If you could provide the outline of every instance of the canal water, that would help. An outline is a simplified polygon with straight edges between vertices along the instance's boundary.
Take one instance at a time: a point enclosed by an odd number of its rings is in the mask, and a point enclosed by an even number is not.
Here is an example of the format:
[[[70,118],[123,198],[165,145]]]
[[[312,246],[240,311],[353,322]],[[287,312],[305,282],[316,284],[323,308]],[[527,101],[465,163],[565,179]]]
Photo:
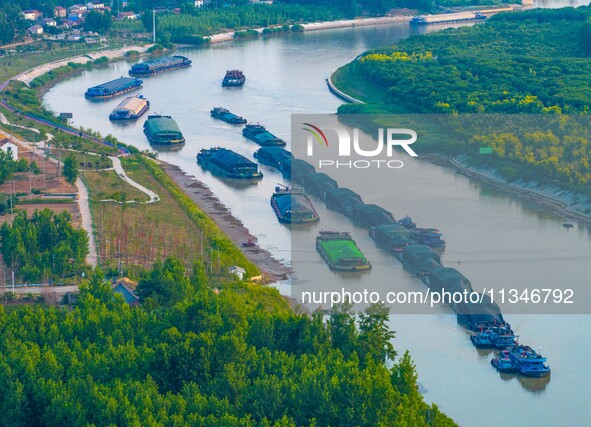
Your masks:
[[[261,122],[272,132],[289,141],[291,113],[332,113],[342,103],[326,90],[325,78],[362,52],[436,27],[415,29],[406,24],[352,28],[289,35],[182,50],[193,62],[192,67],[146,79],[141,91],[152,103],[151,111],[174,116],[188,142],[179,152],[158,152],[161,159],[177,165],[206,184],[276,258],[289,263],[292,254],[290,229],[278,223],[268,203],[276,183],[286,183],[276,170],[262,166],[265,177],[258,185],[237,188],[222,182],[196,165],[195,156],[200,149],[223,145],[250,158],[258,147],[241,136],[240,129],[209,118],[209,109],[220,105],[255,122]],[[430,315],[391,315],[391,326],[396,332],[395,346],[401,353],[408,348],[417,366],[421,388],[427,401],[436,403],[462,426],[512,425],[533,426],[591,426],[591,407],[588,403],[591,380],[591,315],[505,315],[522,341],[541,348],[553,370],[550,380],[535,380],[512,376],[501,376],[488,365],[492,353],[475,349],[448,309],[438,308]],[[571,231],[562,228],[563,218],[444,168],[421,161],[405,161],[404,172],[389,190],[396,192],[396,206],[383,206],[399,217],[410,213],[417,222],[442,229],[448,244],[442,262],[463,272],[477,290],[493,283],[528,284],[541,288],[556,287],[556,283],[591,281],[591,229],[578,223]],[[141,149],[151,149],[142,132],[143,120],[124,126],[108,122],[108,115],[122,98],[93,104],[82,97],[86,88],[127,74],[129,62],[119,62],[85,72],[55,86],[44,96],[45,105],[55,112],[74,112],[74,125],[110,134]],[[423,285],[403,270],[398,262],[381,252],[367,236],[367,232],[314,201],[322,220],[316,227],[295,231],[309,235],[311,241],[323,223],[350,231],[374,266],[367,280],[387,286],[392,283],[407,289],[422,289]],[[220,82],[226,69],[241,68],[247,76],[247,84],[241,89],[222,89]],[[381,203],[380,190],[368,191],[353,180],[341,184],[363,192],[365,203]],[[312,247],[309,253],[311,270],[328,271]],[[577,6],[583,2],[541,2],[542,7]],[[304,280],[311,275],[302,270],[295,275]]]

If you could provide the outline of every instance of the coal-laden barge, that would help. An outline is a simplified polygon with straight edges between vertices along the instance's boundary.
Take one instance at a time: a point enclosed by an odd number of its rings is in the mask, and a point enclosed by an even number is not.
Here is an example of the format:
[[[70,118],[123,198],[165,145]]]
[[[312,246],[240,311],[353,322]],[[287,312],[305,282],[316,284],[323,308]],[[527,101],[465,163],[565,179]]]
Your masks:
[[[272,195],[270,203],[279,222],[287,224],[302,224],[318,222],[320,218],[314,207],[312,202],[302,189],[277,186],[273,195]]]
[[[131,67],[128,73],[131,75],[147,76],[161,73],[177,69],[189,67],[191,65],[192,61],[186,57],[179,55],[173,55],[175,56],[166,57],[135,64]]]
[[[220,107],[214,107],[210,112],[211,117],[216,119],[221,120],[227,123],[237,125],[242,124],[246,124],[247,120],[240,116],[236,115],[232,113],[227,109]]]
[[[286,146],[286,142],[280,138],[272,134],[263,126],[259,124],[249,124],[244,127],[242,132],[243,136],[253,141],[259,145],[263,147],[268,146],[273,146],[282,147]]]
[[[196,156],[197,163],[205,169],[209,170],[213,174],[225,178],[234,180],[251,181],[256,181],[262,179],[263,175],[258,169],[258,165],[245,157],[233,151],[219,147],[207,149],[202,149]]]
[[[88,99],[95,100],[106,99],[138,89],[143,85],[143,80],[131,77],[123,77],[95,86],[88,88],[84,95]]]
[[[446,244],[440,231],[433,228],[419,228],[408,215],[397,221],[390,212],[376,205],[365,204],[360,196],[350,189],[339,188],[337,182],[325,174],[316,172],[315,167],[304,160],[296,159],[286,149],[269,151],[258,151],[256,157],[279,170],[285,178],[303,187],[307,193],[316,196],[325,202],[327,208],[338,212],[347,217],[355,224],[368,229],[370,237],[384,250],[395,256],[405,268],[422,281],[431,291],[468,292],[478,296],[478,303],[464,302],[449,305],[455,313],[458,324],[472,332],[471,342],[477,347],[499,349],[502,353],[490,363],[500,372],[513,372],[521,375],[540,378],[550,375],[551,369],[545,363],[547,359],[530,347],[517,345],[516,336],[511,327],[504,319],[499,306],[486,294],[475,292],[469,280],[454,268],[443,267],[439,252],[445,248]],[[489,334],[488,340],[479,334]],[[512,351],[519,347],[521,352]]]

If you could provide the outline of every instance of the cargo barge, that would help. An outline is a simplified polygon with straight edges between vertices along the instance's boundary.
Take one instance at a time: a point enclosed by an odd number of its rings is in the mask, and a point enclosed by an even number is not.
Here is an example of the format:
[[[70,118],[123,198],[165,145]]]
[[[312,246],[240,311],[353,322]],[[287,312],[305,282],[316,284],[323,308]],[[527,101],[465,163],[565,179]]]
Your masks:
[[[480,12],[461,12],[457,13],[452,13],[433,15],[423,15],[411,18],[410,25],[419,25],[442,24],[452,23],[456,22],[475,21],[482,21],[487,19],[486,15]]]
[[[300,224],[317,222],[320,218],[315,209],[312,202],[302,189],[292,188],[281,186],[277,186],[270,202],[276,216],[280,223],[295,224]]]
[[[280,169],[284,163],[294,158],[291,152],[281,147],[270,147],[263,147],[259,149],[254,153],[254,157],[261,163],[269,165],[278,169]]]
[[[317,173],[313,165],[290,155],[286,158],[280,154],[268,163],[281,171],[284,177],[294,182],[302,183],[308,192],[317,194],[325,201],[327,208],[338,211],[349,217],[356,223],[370,230],[370,235],[378,245],[395,255],[401,262],[403,266],[433,290],[464,293],[468,291],[471,301],[451,302],[450,307],[456,314],[457,324],[473,332],[489,331],[482,336],[472,335],[471,341],[474,345],[489,348],[510,348],[517,345],[516,337],[509,324],[505,322],[498,304],[491,300],[488,294],[474,291],[469,280],[456,269],[444,267],[441,263],[440,251],[436,252],[431,248],[446,246],[440,232],[435,229],[418,228],[412,218],[407,216],[397,222],[391,213],[377,205],[365,205],[358,194],[346,188],[339,188],[336,181],[324,174]],[[525,350],[525,356],[514,356],[516,362],[508,362],[508,354],[506,349],[501,361],[493,359],[490,363],[500,372],[516,372],[525,376],[542,377],[550,374],[550,368],[543,363],[547,360],[530,350]],[[353,241],[348,233],[322,232],[316,241],[316,247],[330,267],[336,270],[355,271],[355,267],[346,262],[339,264],[340,257],[330,248],[324,248],[332,240]],[[354,260],[364,265],[363,260],[367,261],[356,246],[354,246],[355,255]]]
[[[230,111],[224,108],[220,107],[214,107],[210,112],[210,114],[213,118],[218,119],[230,124],[246,124],[247,120],[230,112]]]
[[[245,82],[245,77],[241,70],[228,70],[222,82],[222,87],[236,87],[243,86]]]
[[[176,55],[174,56],[166,57],[135,64],[131,68],[129,71],[129,75],[150,75],[170,71],[176,69],[188,67],[191,65],[192,61],[184,56]]]
[[[166,146],[177,146],[185,143],[185,139],[176,122],[171,116],[153,115],[149,115],[143,127],[144,133],[151,144]]]
[[[371,228],[368,235],[381,247],[387,251],[394,254],[400,253],[405,247],[412,243],[410,233],[406,228],[399,224],[392,223],[390,224],[379,225]]]
[[[210,170],[215,175],[230,179],[239,180],[257,180],[262,179],[263,175],[258,169],[257,164],[249,160],[245,157],[228,149],[217,147],[209,149],[202,149],[197,155],[197,163],[204,168]]]
[[[113,110],[109,116],[109,120],[116,121],[135,120],[142,116],[149,108],[150,102],[141,95],[133,97],[129,97],[125,99]]]
[[[267,146],[275,146],[282,147],[286,146],[286,142],[272,134],[263,126],[259,124],[249,124],[244,127],[242,133],[245,137],[264,147]]]
[[[106,99],[138,89],[143,85],[143,81],[140,79],[129,77],[123,77],[89,88],[84,94],[87,99]]]
[[[334,270],[351,272],[367,270],[371,268],[371,264],[359,249],[349,233],[345,232],[321,231],[316,239],[316,248],[330,268]]]

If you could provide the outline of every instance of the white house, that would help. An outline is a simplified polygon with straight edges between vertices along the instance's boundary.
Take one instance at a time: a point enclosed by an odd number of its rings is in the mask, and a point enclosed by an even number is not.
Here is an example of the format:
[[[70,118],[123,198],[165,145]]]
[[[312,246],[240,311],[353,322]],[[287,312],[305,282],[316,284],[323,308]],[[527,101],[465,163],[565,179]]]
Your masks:
[[[12,154],[12,159],[14,160],[18,160],[18,146],[9,140],[8,139],[4,139],[0,141],[0,150],[7,152]]]
[[[39,19],[43,16],[42,12],[41,12],[37,10],[25,10],[21,12],[21,13],[24,19],[27,20],[35,21]]]
[[[51,26],[55,27],[57,25],[56,21],[52,18],[43,18],[41,22],[46,26]]]
[[[39,25],[34,25],[30,27],[27,30],[30,35],[39,35],[43,34],[43,27]]]
[[[202,0],[195,0],[194,3],[194,7],[199,8],[203,6],[204,5],[204,1]]]
[[[96,0],[92,0],[86,4],[87,9],[89,10],[93,10],[104,9],[105,5],[103,2]]]

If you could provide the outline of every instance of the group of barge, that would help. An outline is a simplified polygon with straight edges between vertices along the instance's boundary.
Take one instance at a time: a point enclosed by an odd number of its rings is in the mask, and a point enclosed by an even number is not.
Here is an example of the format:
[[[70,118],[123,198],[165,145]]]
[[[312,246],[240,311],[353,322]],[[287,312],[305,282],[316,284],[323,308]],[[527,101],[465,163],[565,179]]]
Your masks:
[[[340,188],[335,180],[325,174],[317,172],[314,166],[303,160],[293,158],[290,152],[282,148],[272,147],[263,147],[254,154],[257,159],[278,169],[284,177],[301,186],[309,193],[324,201],[327,208],[338,212],[350,218],[352,222],[367,229],[371,238],[384,250],[395,256],[403,265],[408,270],[418,278],[432,291],[465,292],[474,292],[470,281],[458,269],[442,266],[440,252],[446,245],[441,232],[434,228],[420,228],[408,215],[396,221],[391,212],[377,205],[365,204],[360,195],[347,188]],[[486,295],[479,293],[479,303],[451,303],[450,308],[456,313],[457,323],[474,333],[471,340],[474,345],[481,348],[491,348],[508,351],[507,355],[516,373],[526,376],[541,377],[549,375],[551,369],[545,365],[546,359],[529,347],[517,345],[516,337],[509,324],[505,322],[499,306]],[[356,271],[363,268],[367,269],[372,266],[358,249],[353,257],[342,255],[342,262],[335,262],[335,252],[327,251],[325,242],[352,241],[351,236],[340,232],[321,232],[317,239],[317,249],[330,267],[334,269]],[[491,362],[500,372],[509,369],[503,353]],[[359,263],[355,270],[348,264],[354,257]]]
[[[190,66],[193,61],[181,55],[175,55],[134,64],[128,72],[131,77],[122,77],[87,89],[85,97],[92,100],[99,100],[108,99],[141,88],[144,81],[132,76],[148,76]],[[185,139],[175,120],[170,116],[154,114],[149,116],[143,126],[144,133],[151,144],[164,147],[183,146]],[[139,119],[150,107],[150,102],[141,95],[127,97],[113,109],[109,116],[111,121],[131,121]]]

